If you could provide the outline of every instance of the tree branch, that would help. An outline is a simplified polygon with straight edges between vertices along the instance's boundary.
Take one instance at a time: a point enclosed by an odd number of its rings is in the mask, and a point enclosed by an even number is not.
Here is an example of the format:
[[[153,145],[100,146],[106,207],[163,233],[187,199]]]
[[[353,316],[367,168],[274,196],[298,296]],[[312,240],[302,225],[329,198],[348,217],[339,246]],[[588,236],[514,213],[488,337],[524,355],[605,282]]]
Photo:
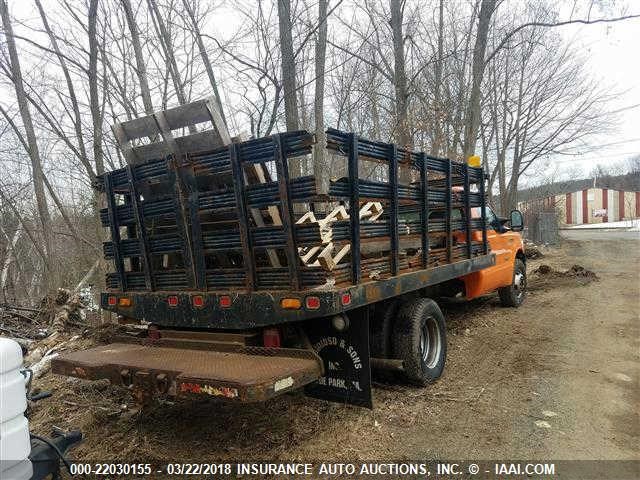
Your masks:
[[[524,29],[530,27],[550,27],[548,28],[563,26],[573,24],[583,24],[588,25],[600,23],[611,23],[636,18],[640,18],[640,14],[636,15],[630,15],[608,19],[584,20],[580,19],[576,20],[571,20],[560,22],[531,22],[523,24],[519,26],[507,34],[489,56],[485,60],[485,64],[491,61],[493,58],[515,34]]]

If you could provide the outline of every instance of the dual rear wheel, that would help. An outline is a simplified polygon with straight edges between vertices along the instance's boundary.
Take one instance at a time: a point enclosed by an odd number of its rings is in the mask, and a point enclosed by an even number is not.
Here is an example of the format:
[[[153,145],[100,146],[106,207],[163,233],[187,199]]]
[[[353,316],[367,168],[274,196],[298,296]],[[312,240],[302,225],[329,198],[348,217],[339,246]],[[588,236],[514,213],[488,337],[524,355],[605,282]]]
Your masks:
[[[372,355],[381,358],[389,358],[402,360],[404,377],[410,383],[421,386],[425,386],[437,380],[443,373],[447,353],[446,324],[443,314],[435,301],[427,298],[408,298],[387,302],[379,305],[376,309],[371,337]],[[519,307],[526,297],[527,280],[525,263],[519,257],[515,261],[512,285],[498,289],[501,302],[504,306]]]
[[[447,343],[446,338],[446,326],[443,314],[435,301],[427,298],[417,298],[388,303],[377,309],[374,328],[371,335],[372,355],[384,358],[390,358],[402,360],[403,364],[403,375],[408,382],[416,385],[423,386],[432,383],[442,375],[446,358]]]

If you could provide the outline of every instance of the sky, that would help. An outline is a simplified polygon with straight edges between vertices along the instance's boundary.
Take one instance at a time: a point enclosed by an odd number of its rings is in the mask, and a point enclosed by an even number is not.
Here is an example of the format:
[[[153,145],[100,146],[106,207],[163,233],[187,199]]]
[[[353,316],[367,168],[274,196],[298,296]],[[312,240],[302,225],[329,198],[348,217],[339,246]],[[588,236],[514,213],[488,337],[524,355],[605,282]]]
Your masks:
[[[576,171],[579,166],[586,175],[599,163],[605,165],[620,162],[640,153],[640,18],[606,24],[574,25],[559,27],[567,41],[572,41],[586,52],[588,68],[596,79],[611,92],[617,94],[610,107],[614,111],[619,110],[617,124],[613,130],[589,142],[589,147],[598,149],[573,157],[554,158],[548,168],[548,173],[557,167],[560,172]],[[630,1],[629,5],[640,14],[640,1]]]

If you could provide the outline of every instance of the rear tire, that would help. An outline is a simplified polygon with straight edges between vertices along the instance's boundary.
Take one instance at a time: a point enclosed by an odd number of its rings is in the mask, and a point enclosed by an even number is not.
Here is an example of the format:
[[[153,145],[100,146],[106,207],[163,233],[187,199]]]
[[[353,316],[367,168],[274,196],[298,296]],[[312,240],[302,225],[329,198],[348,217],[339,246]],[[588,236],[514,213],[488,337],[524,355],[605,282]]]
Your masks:
[[[524,301],[526,297],[527,277],[525,264],[521,259],[516,258],[514,266],[514,272],[511,286],[498,289],[498,292],[502,305],[506,307],[519,307]]]
[[[376,304],[371,328],[370,347],[372,357],[390,359],[392,351],[391,339],[393,322],[398,310],[398,302],[394,299]]]
[[[446,357],[447,344],[446,339],[446,326],[444,316],[435,301],[425,298],[419,298],[410,301],[400,308],[394,325],[393,338],[393,350],[395,358],[403,360],[404,376],[410,383],[421,386],[427,385],[436,381],[443,373]]]

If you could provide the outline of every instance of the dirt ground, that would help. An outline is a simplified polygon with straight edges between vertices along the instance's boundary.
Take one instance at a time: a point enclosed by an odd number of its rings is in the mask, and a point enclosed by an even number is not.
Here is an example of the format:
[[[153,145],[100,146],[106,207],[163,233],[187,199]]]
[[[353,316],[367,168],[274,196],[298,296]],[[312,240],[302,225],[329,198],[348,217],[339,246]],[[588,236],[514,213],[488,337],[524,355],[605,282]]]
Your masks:
[[[107,385],[46,375],[37,386],[54,389],[54,398],[37,403],[29,421],[36,433],[47,434],[52,426],[83,429],[86,439],[73,453],[72,458],[93,461],[122,459],[151,461],[300,460],[487,459],[640,459],[639,441],[640,421],[639,364],[640,251],[638,239],[590,238],[584,241],[567,239],[559,249],[544,249],[544,258],[529,261],[530,293],[521,309],[501,308],[495,295],[469,303],[443,304],[448,323],[448,358],[443,379],[427,389],[375,382],[373,411],[306,398],[301,394],[291,394],[265,404],[246,407],[229,406],[205,401],[156,406],[139,415],[129,415],[124,407],[133,405],[126,391]],[[600,279],[531,274],[542,263],[562,272],[576,263],[595,272]]]

